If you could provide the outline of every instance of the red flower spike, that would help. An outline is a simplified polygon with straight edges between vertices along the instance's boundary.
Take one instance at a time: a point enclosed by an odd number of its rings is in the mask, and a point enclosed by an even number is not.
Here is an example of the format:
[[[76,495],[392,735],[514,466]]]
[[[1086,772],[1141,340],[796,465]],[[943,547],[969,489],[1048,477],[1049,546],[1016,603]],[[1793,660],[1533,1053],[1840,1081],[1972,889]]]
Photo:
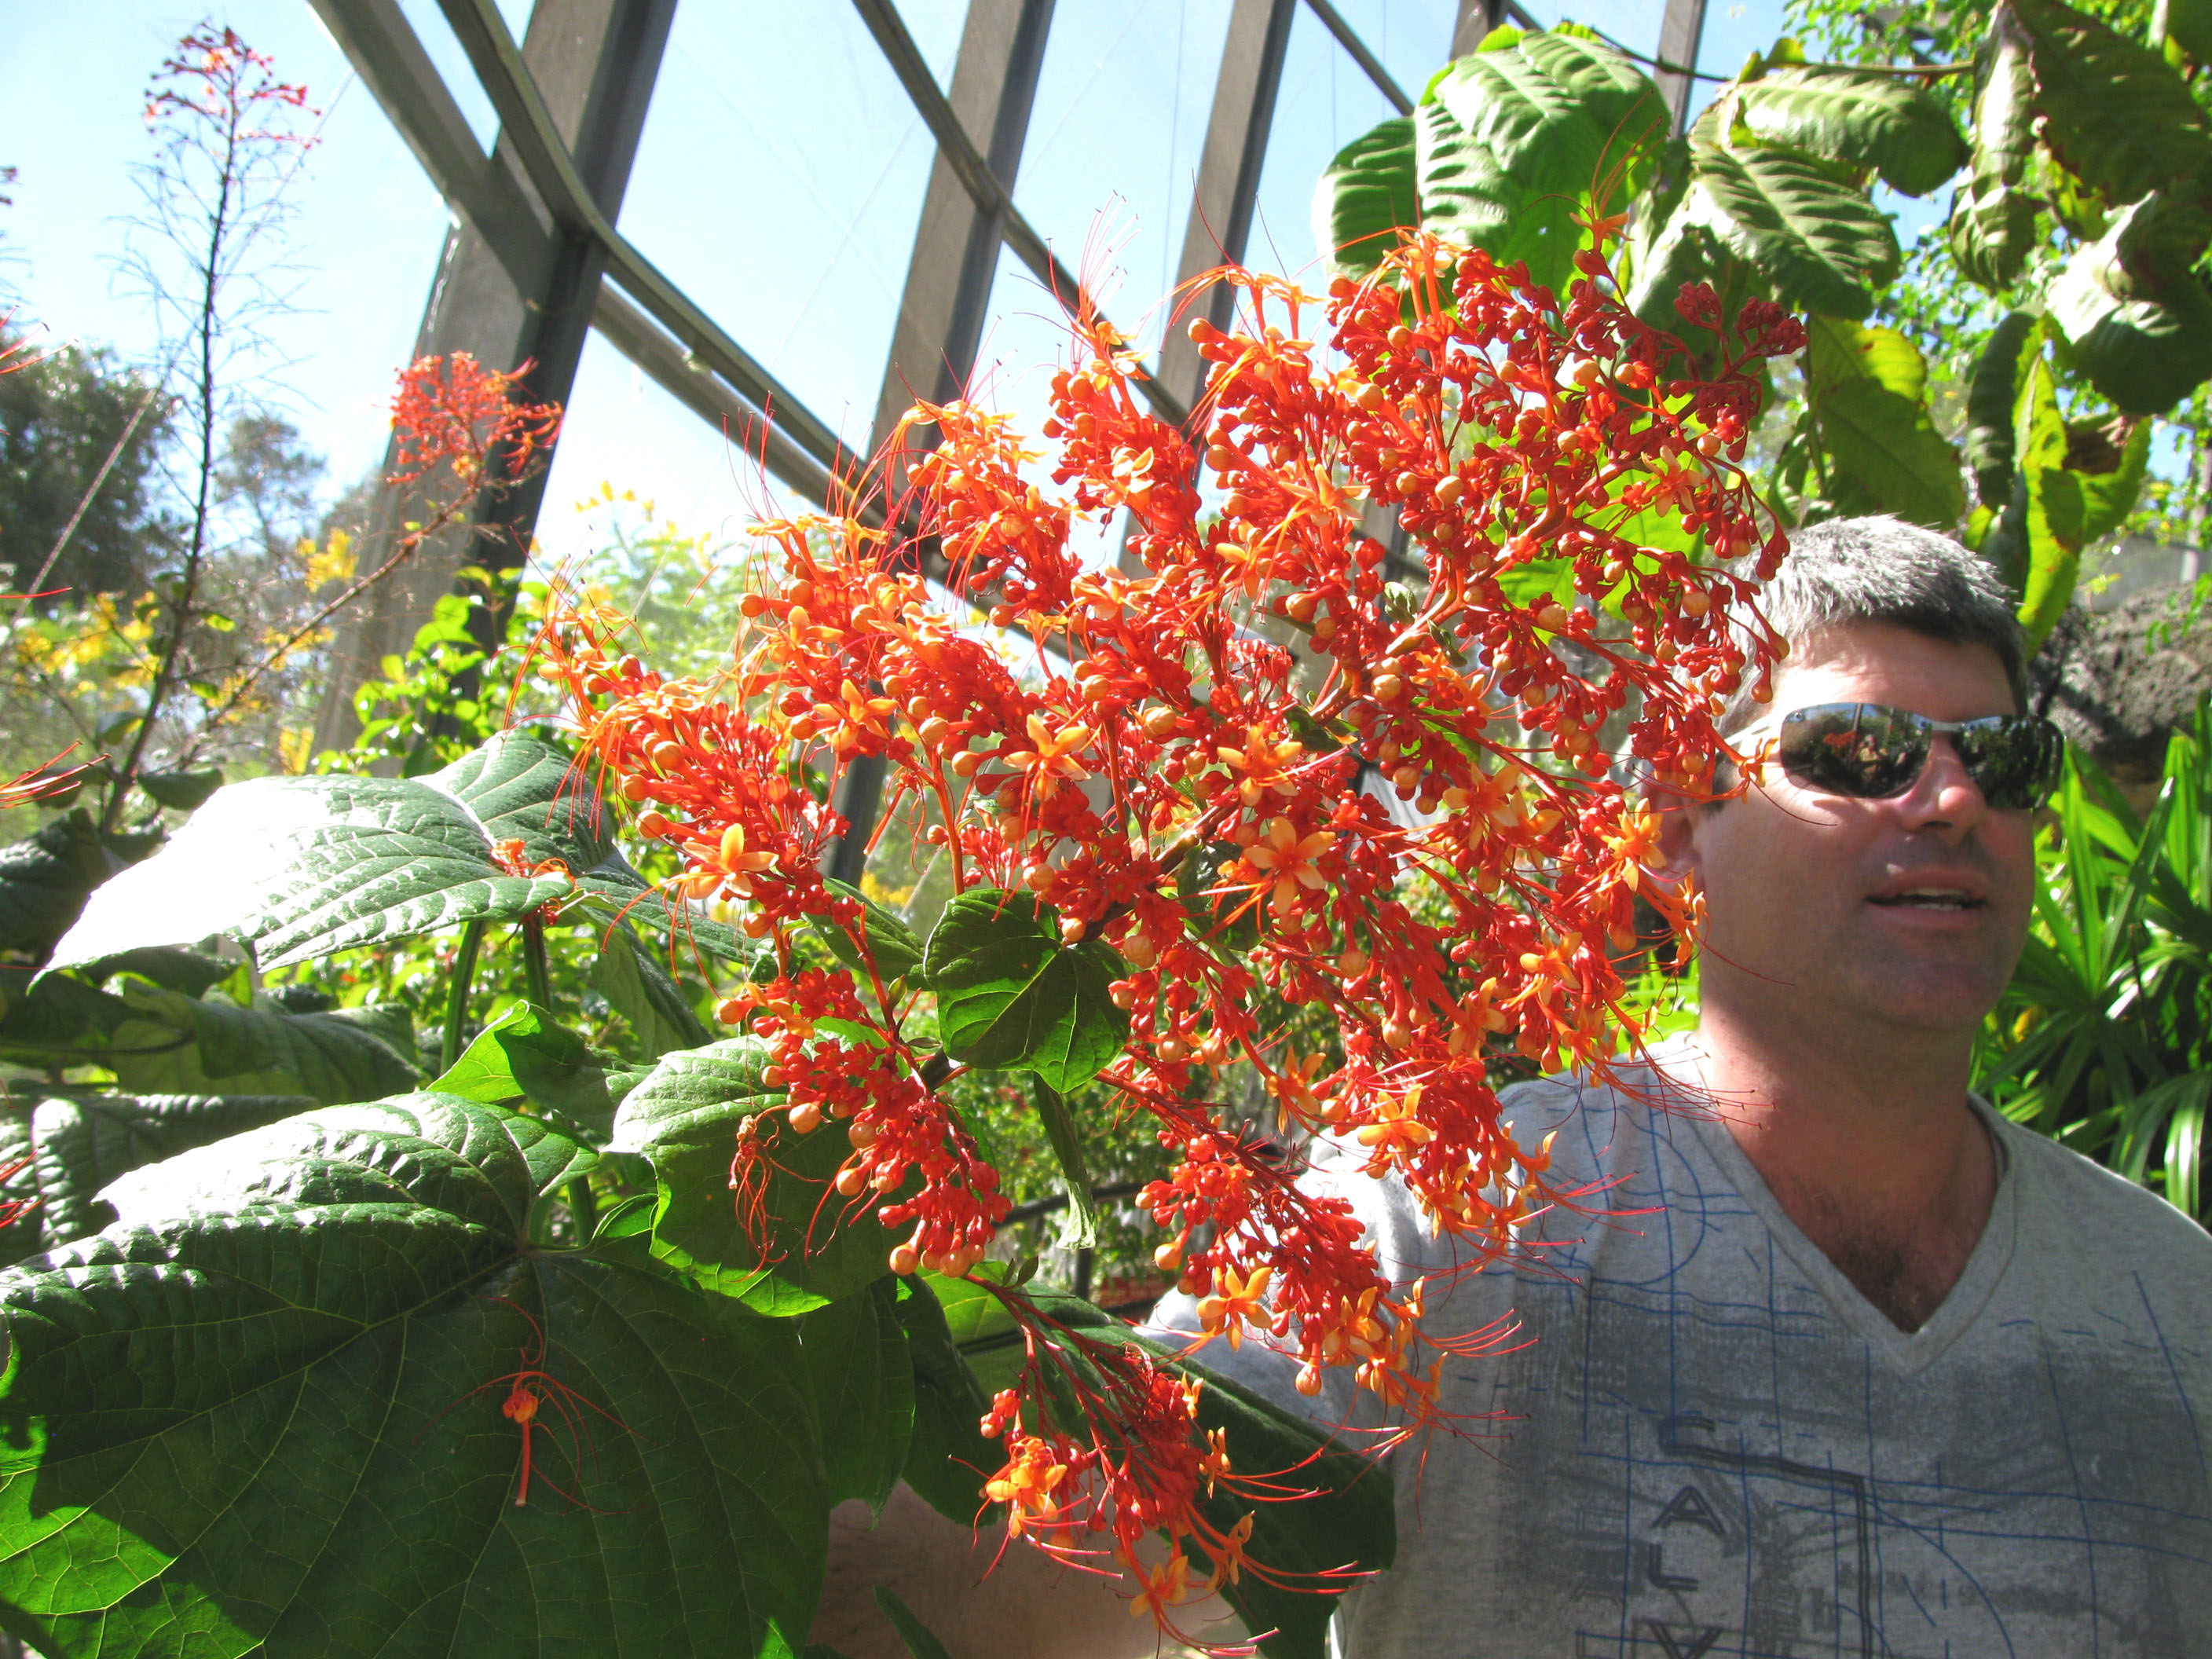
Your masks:
[[[677,897],[721,907],[763,939],[816,919],[859,932],[859,907],[826,887],[820,863],[845,822],[794,779],[802,765],[836,792],[847,766],[881,757],[886,820],[926,805],[958,891],[986,884],[1033,892],[1066,940],[1107,939],[1128,968],[1111,988],[1131,1036],[1099,1081],[1152,1121],[1175,1166],[1138,1199],[1164,1231],[1158,1264],[1200,1298],[1201,1340],[1261,1341],[1295,1358],[1304,1390],[1341,1366],[1411,1433],[1443,1423],[1436,1383],[1445,1348],[1422,1334],[1423,1290],[1386,1282],[1347,1204],[1300,1189],[1295,1163],[1261,1151],[1203,1102],[1207,1068],[1250,1060],[1268,1078],[1285,1122],[1342,1136],[1479,1266],[1547,1206],[1595,1206],[1603,1195],[1553,1186],[1548,1147],[1521,1145],[1501,1123],[1489,1067],[1501,1051],[1607,1079],[1640,1042],[1620,972],[1641,896],[1692,939],[1697,904],[1643,878],[1656,826],[1615,774],[1616,757],[1692,793],[1709,787],[1723,698],[1770,675],[1779,645],[1753,601],[1786,544],[1735,461],[1758,406],[1755,360],[1801,347],[1802,325],[1760,302],[1728,320],[1710,293],[1686,292],[1681,309],[1716,337],[1711,380],[1663,379],[1698,359],[1623,307],[1602,255],[1586,252],[1563,295],[1476,252],[1422,234],[1320,301],[1277,278],[1231,268],[1244,326],[1190,328],[1212,376],[1188,434],[1139,406],[1133,354],[1092,307],[1079,307],[1071,364],[1052,381],[1048,495],[1007,420],[958,400],[911,412],[939,441],[905,464],[902,539],[840,517],[760,526],[770,557],[719,683],[665,682],[619,649],[624,619],[574,601],[539,641],[586,742],[651,834],[684,854]],[[959,1274],[975,1264],[1007,1210],[996,1176],[932,1086],[943,1065],[903,1035],[915,994],[862,941],[858,973],[804,973],[744,988],[720,1012],[767,1040],[785,1101],[738,1149],[738,1202],[783,1133],[843,1133],[852,1146],[816,1230],[867,1206],[907,1234],[890,1265]],[[1180,1382],[1130,1350],[1030,1322],[1031,1370],[994,1414],[1011,1530],[1059,1551],[1101,1526],[1163,1621],[1188,1584],[1182,1542],[1255,1573],[1237,1538],[1206,1533],[1190,1495],[1232,1468],[1195,1430]],[[1261,986],[1334,1016],[1345,1060],[1334,1072],[1280,1052],[1251,1008]],[[917,541],[1033,655],[1025,680],[930,597]],[[1127,512],[1123,566],[1086,571],[1069,548],[1072,526]],[[1078,1354],[1084,1423],[1052,1418],[1045,1372]],[[1402,570],[1363,526],[1379,506],[1405,530]],[[1155,1527],[1177,1541],[1165,1563],[1138,1570],[1130,1547]],[[1400,891],[1418,872],[1449,915],[1424,922]],[[1203,854],[1215,873],[1191,907],[1183,863]],[[1204,468],[1221,487],[1218,515],[1202,510]]]

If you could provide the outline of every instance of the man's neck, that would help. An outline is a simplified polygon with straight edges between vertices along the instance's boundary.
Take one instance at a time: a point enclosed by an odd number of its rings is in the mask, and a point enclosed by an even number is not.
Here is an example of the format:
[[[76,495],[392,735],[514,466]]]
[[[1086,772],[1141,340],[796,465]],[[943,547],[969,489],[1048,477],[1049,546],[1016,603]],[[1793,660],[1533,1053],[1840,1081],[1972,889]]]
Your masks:
[[[1708,1001],[1697,1037],[1707,1085],[1730,1133],[1791,1219],[1892,1322],[1908,1331],[1922,1325],[1956,1282],[1987,1221],[1997,1183],[1995,1150],[1966,1098],[1971,1069],[1971,1036],[1887,1030],[1846,1042],[1832,1024],[1802,1036],[1794,1022],[1744,1018]]]

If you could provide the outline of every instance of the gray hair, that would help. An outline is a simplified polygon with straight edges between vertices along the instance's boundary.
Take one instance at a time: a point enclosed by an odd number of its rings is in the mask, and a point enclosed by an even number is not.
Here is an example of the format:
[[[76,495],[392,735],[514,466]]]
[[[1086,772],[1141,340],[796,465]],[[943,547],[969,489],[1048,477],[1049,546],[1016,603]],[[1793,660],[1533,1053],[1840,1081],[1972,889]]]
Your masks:
[[[1997,655],[2013,690],[2016,709],[2027,707],[2024,641],[2011,599],[1990,564],[1948,538],[1889,516],[1833,519],[1795,533],[1781,570],[1759,596],[1759,609],[1796,653],[1824,630],[1857,623],[1884,623],[1950,643],[1985,645]],[[1742,730],[1765,712],[1747,683],[1729,697],[1718,721],[1723,736]]]

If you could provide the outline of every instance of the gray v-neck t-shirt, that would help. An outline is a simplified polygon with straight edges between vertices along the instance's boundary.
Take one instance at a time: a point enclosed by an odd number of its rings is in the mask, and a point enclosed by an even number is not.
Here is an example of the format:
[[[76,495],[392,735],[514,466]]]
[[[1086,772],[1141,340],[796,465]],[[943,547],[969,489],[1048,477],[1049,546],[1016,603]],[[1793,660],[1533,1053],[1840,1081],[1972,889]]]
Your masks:
[[[1735,1656],[2187,1659],[2212,1649],[2212,1237],[2157,1198],[1979,1106],[2001,1159],[2000,1182],[1986,1230],[1952,1292],[1922,1329],[1904,1333],[1870,1304],[1785,1215],[1723,1125],[1648,1072],[1638,1092],[1674,1095],[1679,1111],[1553,1079],[1505,1091],[1506,1113],[1522,1142],[1557,1127],[1551,1178],[1561,1188],[1612,1184],[1585,1201],[1609,1218],[1554,1211],[1525,1229],[1515,1257],[1437,1286],[1460,1257],[1428,1235],[1401,1183],[1360,1176],[1357,1152],[1318,1158],[1309,1181],[1352,1198],[1394,1279],[1431,1275],[1427,1328],[1448,1337],[1503,1321],[1519,1328],[1495,1352],[1445,1363],[1440,1400],[1473,1438],[1440,1432],[1396,1454],[1397,1565],[1348,1595],[1334,1632],[1343,1659],[1735,1659]],[[1216,1341],[1197,1357],[1325,1425],[1370,1423],[1372,1401],[1338,1370],[1316,1401],[1295,1393],[1291,1363],[1248,1340],[1239,1353]],[[1196,1328],[1190,1300],[1170,1297],[1156,1316],[1163,1326]]]

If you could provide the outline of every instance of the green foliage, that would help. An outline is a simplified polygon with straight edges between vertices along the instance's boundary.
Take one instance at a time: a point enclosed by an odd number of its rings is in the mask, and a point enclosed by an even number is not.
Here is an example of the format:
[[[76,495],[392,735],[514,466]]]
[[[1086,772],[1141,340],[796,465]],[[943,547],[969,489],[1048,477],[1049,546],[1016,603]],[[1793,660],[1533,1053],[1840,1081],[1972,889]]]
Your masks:
[[[895,1234],[873,1212],[901,1193],[839,1196],[830,1183],[850,1146],[839,1123],[795,1129],[757,1038],[711,1042],[672,945],[688,931],[750,973],[756,947],[670,903],[625,861],[603,805],[567,756],[537,738],[505,732],[424,778],[270,778],[219,788],[160,851],[68,818],[3,867],[27,967],[61,933],[42,973],[0,1005],[0,1060],[45,1072],[0,1097],[0,1312],[12,1360],[0,1386],[1,1620],[58,1655],[167,1649],[200,1636],[267,1653],[381,1651],[421,1640],[497,1656],[570,1643],[663,1652],[795,1652],[818,1590],[829,1506],[849,1496],[879,1506],[899,1479],[964,1522],[987,1515],[981,1483],[1004,1454],[977,1431],[988,1399],[956,1330],[992,1365],[1010,1305],[1112,1344],[1127,1328],[1074,1298],[889,1273]],[[1062,941],[1056,918],[1025,892],[956,900],[922,938],[873,894],[858,927],[878,966],[923,1001],[907,1033],[922,1042],[933,1018],[969,1064],[947,1098],[979,1106],[975,1133],[1029,1139],[1086,1216],[1126,1158],[1079,1097],[1127,1028],[1105,989],[1124,969],[1103,943]],[[1318,1504],[1262,1505],[1251,1547],[1268,1565],[1320,1572],[1389,1558],[1388,1478],[1308,1429],[1210,1381],[1200,1421],[1228,1430],[1241,1467],[1317,1471]],[[1277,1653],[1308,1654],[1322,1604],[1251,1587],[1243,1605]],[[1035,1105],[998,1099],[1027,1073]]]
[[[1842,514],[1890,513],[1949,533],[1964,531],[2014,581],[2029,631],[2040,635],[2069,600],[2087,524],[2117,533],[2153,498],[2170,514],[2173,486],[2143,493],[2150,433],[2115,421],[2168,410],[2212,378],[2212,297],[2202,267],[2212,233],[2212,122],[2186,42],[2202,40],[2192,13],[2171,18],[2166,42],[2145,46],[2137,17],[2103,18],[2053,0],[2008,0],[1988,13],[1906,5],[1875,15],[1826,0],[1797,0],[1814,29],[1867,62],[1810,64],[1792,40],[1753,57],[1680,141],[1644,114],[1656,92],[1635,64],[1569,24],[1550,31],[1502,30],[1435,76],[1411,120],[1412,154],[1399,120],[1354,141],[1319,182],[1316,231],[1365,238],[1336,268],[1360,276],[1380,258],[1388,216],[1480,246],[1555,288],[1574,278],[1571,261],[1604,216],[1627,212],[1632,229],[1612,260],[1629,305],[1649,321],[1681,334],[1696,372],[1716,368],[1715,348],[1675,308],[1683,283],[1710,284],[1728,318],[1747,299],[1765,296],[1812,314],[1805,404],[1774,450],[1769,500],[1789,525]],[[2011,445],[2020,349],[2031,331],[2059,409],[2060,447],[2038,449],[2026,471]],[[1947,240],[1901,251],[1873,186],[1923,196],[1956,179]],[[1957,354],[1954,316],[1976,317],[1975,283],[2003,295],[2014,316],[1979,353]],[[1966,456],[1984,512],[1970,522],[1947,409],[1972,369]],[[1930,40],[1972,60],[1930,64]],[[1890,374],[1873,357],[1913,358],[1909,373]]]
[[[1108,1063],[1126,1042],[1129,1018],[1111,1001],[1110,985],[1124,973],[1118,956],[1104,943],[1091,939],[1064,948],[1050,916],[1026,893],[978,887],[954,900],[931,934],[922,966],[938,1001],[939,1031],[949,1054],[981,1068],[1030,1070],[1048,1086],[1062,1093],[1080,1087]]]
[[[802,1640],[818,1590],[828,1500],[793,1329],[697,1291],[623,1240],[553,1253],[532,1247],[557,1193],[592,1170],[592,1152],[527,1117],[431,1095],[305,1115],[144,1170],[107,1192],[120,1221],[0,1280],[12,1355],[0,1406],[0,1595],[33,1638],[56,1655],[172,1648],[197,1627],[270,1654],[368,1654],[421,1641],[487,1655],[573,1643],[667,1653],[762,1651]],[[512,1388],[528,1382],[543,1414],[521,1433],[501,1409]],[[532,1452],[532,1499],[517,1504],[526,1444]],[[223,1364],[197,1357],[220,1334]]]
[[[2036,1127],[2156,1191],[2199,1220],[2207,1215],[2203,1161],[2208,1110],[2212,1110],[2212,708],[2200,708],[2192,728],[2170,739],[2161,785],[2147,814],[2139,814],[2086,757],[2070,755],[2054,830],[2042,839],[2033,926],[2018,971],[1986,1029],[1976,1058],[1978,1085],[2006,1115]]]

